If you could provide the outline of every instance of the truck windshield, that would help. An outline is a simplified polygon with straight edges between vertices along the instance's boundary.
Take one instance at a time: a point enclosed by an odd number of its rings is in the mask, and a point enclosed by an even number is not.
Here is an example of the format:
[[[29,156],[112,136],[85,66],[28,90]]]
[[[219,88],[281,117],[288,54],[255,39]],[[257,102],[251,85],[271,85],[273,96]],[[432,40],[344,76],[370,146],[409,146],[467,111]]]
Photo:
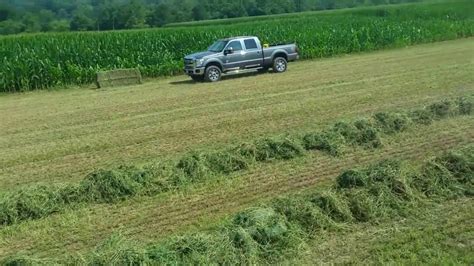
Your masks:
[[[208,51],[215,52],[222,52],[222,51],[226,45],[227,45],[228,41],[218,41],[216,42],[208,48]]]

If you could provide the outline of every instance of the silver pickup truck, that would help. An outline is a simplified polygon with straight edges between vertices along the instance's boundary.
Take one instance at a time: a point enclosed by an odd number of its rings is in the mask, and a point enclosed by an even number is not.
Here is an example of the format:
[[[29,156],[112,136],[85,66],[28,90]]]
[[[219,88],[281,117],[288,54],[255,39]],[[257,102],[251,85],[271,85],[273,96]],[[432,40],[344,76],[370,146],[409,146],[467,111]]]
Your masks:
[[[271,68],[277,73],[281,73],[287,71],[287,62],[299,59],[297,44],[277,45],[270,45],[267,47],[263,47],[260,41],[257,37],[234,37],[220,40],[219,40],[209,47],[207,51],[187,55],[184,59],[184,72],[196,81],[204,81],[215,82],[220,80],[222,74],[244,69],[255,69],[261,72],[264,72]]]

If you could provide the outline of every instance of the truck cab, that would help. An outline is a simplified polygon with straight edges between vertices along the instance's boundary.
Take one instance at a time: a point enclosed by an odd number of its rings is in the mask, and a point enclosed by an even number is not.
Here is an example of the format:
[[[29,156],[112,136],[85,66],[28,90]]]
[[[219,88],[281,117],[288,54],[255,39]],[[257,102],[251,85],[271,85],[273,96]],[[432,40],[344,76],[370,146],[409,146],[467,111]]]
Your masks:
[[[295,44],[279,45],[275,45],[264,48],[257,37],[249,36],[242,37],[235,37],[219,40],[210,46],[207,51],[187,55],[184,59],[184,69],[185,73],[197,81],[205,80],[212,82],[219,81],[222,74],[245,69],[253,69],[261,71],[266,71],[272,67],[274,72],[281,73],[286,71],[288,62],[293,61],[299,58],[298,49]]]

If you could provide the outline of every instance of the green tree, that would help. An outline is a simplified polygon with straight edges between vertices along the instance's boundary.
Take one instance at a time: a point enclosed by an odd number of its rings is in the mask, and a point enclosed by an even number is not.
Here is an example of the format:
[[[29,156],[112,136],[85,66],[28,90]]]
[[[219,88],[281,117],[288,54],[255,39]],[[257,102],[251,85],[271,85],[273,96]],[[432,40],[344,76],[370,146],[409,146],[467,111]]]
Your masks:
[[[40,32],[41,30],[40,20],[38,16],[33,13],[29,12],[23,16],[23,18],[22,22],[25,26],[25,27],[24,31],[30,33]]]
[[[197,4],[192,10],[193,21],[194,20],[204,20],[208,18],[208,14],[206,9],[204,5],[202,4]]]
[[[141,0],[131,0],[130,3],[123,6],[120,11],[120,18],[124,28],[130,29],[135,28],[143,28],[148,26],[146,22],[147,13],[145,7],[145,6]]]
[[[174,19],[171,13],[171,9],[170,8],[167,4],[163,3],[162,3],[154,7],[151,12],[148,16],[147,21],[149,25],[154,26],[158,26],[160,27],[168,23],[173,22],[174,22]]]
[[[69,21],[64,19],[59,19],[61,20],[54,20],[50,22],[48,27],[50,31],[59,32],[65,32],[70,30],[70,23]]]
[[[24,31],[26,27],[22,22],[13,20],[11,19],[7,19],[9,20],[1,21],[0,24],[0,34],[4,35],[9,34],[15,34],[20,33]]]

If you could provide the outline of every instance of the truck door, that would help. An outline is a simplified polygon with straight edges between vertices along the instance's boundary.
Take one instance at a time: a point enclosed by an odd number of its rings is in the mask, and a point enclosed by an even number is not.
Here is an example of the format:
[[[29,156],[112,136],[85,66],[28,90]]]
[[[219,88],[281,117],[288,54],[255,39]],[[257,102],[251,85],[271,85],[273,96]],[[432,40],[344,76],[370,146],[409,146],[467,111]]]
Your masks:
[[[232,48],[233,52],[224,56],[224,69],[229,70],[242,67],[243,62],[245,59],[245,52],[242,45],[241,40],[233,40],[235,41],[230,41],[225,50]]]
[[[250,38],[248,39],[244,39],[244,43],[246,51],[245,56],[245,67],[249,68],[258,67],[262,65],[263,63],[263,58],[262,49],[260,43],[255,39],[257,38]]]

